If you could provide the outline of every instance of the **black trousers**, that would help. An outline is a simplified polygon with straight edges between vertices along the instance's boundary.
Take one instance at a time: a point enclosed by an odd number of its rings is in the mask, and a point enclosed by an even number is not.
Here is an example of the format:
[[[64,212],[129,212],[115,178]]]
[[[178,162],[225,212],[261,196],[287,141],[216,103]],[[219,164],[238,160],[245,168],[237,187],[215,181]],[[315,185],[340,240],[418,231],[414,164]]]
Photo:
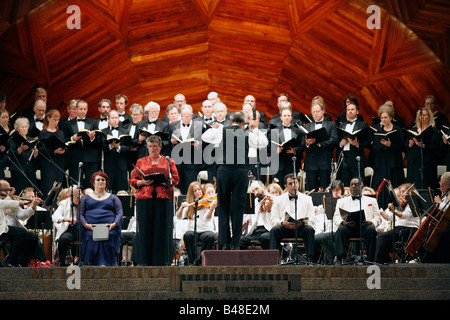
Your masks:
[[[30,232],[23,228],[19,227],[12,226],[8,226],[9,229],[7,233],[0,234],[0,240],[7,240],[11,242],[10,252],[6,263],[16,266],[20,265],[23,266],[28,266],[28,261],[34,257],[35,257],[38,240],[37,234]]]
[[[354,227],[350,227],[345,225],[341,225],[338,229],[335,234],[335,253],[338,259],[342,259],[345,254],[345,246],[347,243],[349,238],[355,238],[359,237],[360,231],[359,224]],[[376,245],[376,239],[378,234],[376,230],[373,225],[362,225],[362,236],[364,239],[364,243],[366,247],[367,254],[367,258],[369,261],[373,261],[375,253]]]
[[[277,249],[281,252],[281,242],[280,244],[282,238],[295,238],[295,230],[286,228],[280,225],[279,225],[272,228],[270,232],[270,249]],[[305,249],[307,257],[313,258],[315,250],[315,244],[314,239],[315,231],[311,226],[304,225],[297,229],[297,238],[302,238],[304,242]]]
[[[186,249],[188,254],[189,264],[194,264],[202,259],[197,253],[197,245],[195,239],[195,234],[193,230],[190,230],[185,233],[183,237]],[[216,236],[214,232],[210,231],[203,232],[197,232],[197,241],[202,241],[201,251],[213,249],[214,243]]]
[[[248,168],[244,167],[227,165],[220,165],[217,172],[217,184],[218,204],[219,232],[218,241],[219,247],[228,247],[231,249],[235,250],[239,249],[239,244],[242,231],[243,215],[244,215],[248,184]],[[231,234],[230,234],[230,219],[231,221]]]
[[[389,252],[393,250],[394,233],[396,241],[404,241],[406,246],[408,243],[406,242],[410,234],[414,234],[418,228],[413,228],[400,226],[393,229],[395,230],[390,230],[386,232],[378,234],[376,242],[375,261],[377,263],[383,263],[392,262],[389,256]]]
[[[76,227],[71,225],[70,225],[68,229],[62,234],[61,235],[57,241],[58,243],[58,254],[60,261],[60,266],[67,266],[65,259],[66,259],[66,255],[70,242],[74,241],[79,238],[78,237],[77,233],[78,231]],[[73,257],[77,255],[79,251],[78,249],[79,249],[78,245],[76,245],[72,248],[73,252],[72,250]]]
[[[266,228],[262,226],[258,226],[251,235],[241,236],[239,246],[241,250],[245,250],[246,249],[250,246],[252,240],[253,241],[259,241],[261,244],[261,248],[264,249],[269,249],[270,247],[270,232]]]
[[[330,180],[331,170],[306,170],[306,190],[314,190],[318,191],[320,187],[324,189],[325,190],[328,186],[330,182]]]
[[[136,251],[136,255],[133,254],[134,261],[139,265],[146,266],[161,266],[170,265],[172,260],[172,249],[171,251],[173,236],[173,218],[172,201],[165,199],[157,199],[144,199],[136,201],[137,224],[135,241],[133,243],[133,251]]]

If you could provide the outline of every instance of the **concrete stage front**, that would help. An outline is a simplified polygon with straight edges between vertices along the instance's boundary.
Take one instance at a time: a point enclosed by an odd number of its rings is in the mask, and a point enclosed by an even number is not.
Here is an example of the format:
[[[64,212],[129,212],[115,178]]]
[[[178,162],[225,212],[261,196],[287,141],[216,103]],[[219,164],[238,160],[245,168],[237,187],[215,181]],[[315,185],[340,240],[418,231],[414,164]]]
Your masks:
[[[297,265],[273,266],[184,266],[158,267],[92,267],[88,266],[37,268],[0,268],[0,300],[188,300],[415,300],[450,300],[450,265],[412,264],[393,264],[384,266],[365,265],[329,266],[301,266]]]

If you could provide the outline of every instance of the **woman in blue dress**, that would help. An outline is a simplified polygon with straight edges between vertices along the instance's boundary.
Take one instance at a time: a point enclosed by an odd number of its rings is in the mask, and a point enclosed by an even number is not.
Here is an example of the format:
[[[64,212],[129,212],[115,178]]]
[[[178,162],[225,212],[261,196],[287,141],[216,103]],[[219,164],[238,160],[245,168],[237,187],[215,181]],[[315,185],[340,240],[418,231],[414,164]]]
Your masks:
[[[92,175],[90,180],[94,190],[92,194],[84,196],[80,202],[80,221],[82,225],[82,252],[81,256],[84,264],[100,266],[113,266],[117,265],[117,258],[120,251],[120,244],[123,214],[123,210],[121,202],[117,196],[106,191],[109,180],[105,172],[97,172]],[[93,240],[93,230],[97,224],[106,224],[109,229],[109,236],[108,240],[100,241]]]

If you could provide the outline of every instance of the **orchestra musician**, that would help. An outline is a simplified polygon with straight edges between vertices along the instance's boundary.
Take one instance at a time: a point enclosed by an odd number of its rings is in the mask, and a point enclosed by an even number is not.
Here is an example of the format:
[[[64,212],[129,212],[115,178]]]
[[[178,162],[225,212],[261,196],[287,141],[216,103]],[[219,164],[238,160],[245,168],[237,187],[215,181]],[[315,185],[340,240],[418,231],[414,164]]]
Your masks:
[[[0,240],[4,240],[11,241],[11,246],[9,254],[6,261],[6,266],[11,267],[15,267],[20,266],[24,267],[28,266],[28,263],[35,253],[36,247],[38,242],[38,238],[36,234],[29,232],[22,226],[19,227],[15,226],[8,226],[7,221],[7,216],[12,212],[17,211],[24,206],[24,201],[17,199],[14,200],[10,199],[6,199],[6,194],[11,190],[2,190],[2,192],[5,197],[0,197]]]
[[[129,182],[130,186],[136,189],[136,208],[137,226],[134,250],[136,250],[136,258],[135,262],[139,265],[152,265],[159,266],[166,265],[172,261],[172,258],[168,256],[171,251],[173,215],[172,209],[173,187],[177,185],[179,181],[178,172],[174,161],[170,158],[161,155],[162,141],[160,137],[152,135],[146,141],[149,156],[138,159],[135,168],[132,172]],[[158,173],[165,175],[165,182],[156,184],[154,179],[150,178],[146,179],[144,175]],[[170,183],[170,177],[172,180],[172,186]]]
[[[250,191],[256,196],[254,205],[255,211],[254,218],[247,222],[248,233],[241,236],[239,246],[241,250],[247,249],[252,241],[260,241],[262,249],[269,249],[270,245],[270,231],[272,227],[271,218],[271,211],[273,203],[273,198],[265,190],[264,184],[259,180],[254,180],[250,186]]]
[[[27,231],[24,225],[29,218],[34,215],[37,207],[42,201],[39,197],[24,199],[14,195],[15,189],[11,187],[7,180],[0,180],[0,196],[1,202],[8,200],[19,200],[19,206],[13,208],[0,211],[0,216],[3,215],[7,226],[9,228],[12,235],[16,235],[20,234],[20,239],[14,238],[18,243],[19,248],[25,243],[26,245],[22,252],[16,257],[12,257],[12,262],[8,262],[15,267],[19,264],[22,266],[28,266],[28,261],[36,257],[45,262],[45,257],[38,257],[37,254],[38,237],[35,233]],[[26,199],[29,204],[27,208],[26,203]]]
[[[395,228],[378,234],[376,242],[375,261],[377,263],[385,263],[390,262],[389,252],[393,247],[393,239],[394,235],[398,242],[403,238],[403,242],[407,241],[417,230],[420,226],[420,218],[415,216],[414,216],[409,204],[407,203],[406,196],[412,194],[414,187],[412,184],[407,183],[399,186],[396,191],[397,192],[400,205],[400,208],[396,208],[391,203],[386,210],[380,210],[381,216],[388,221],[393,221],[395,218]]]
[[[450,263],[450,224],[449,222],[450,218],[448,209],[450,205],[450,172],[446,172],[441,176],[440,183],[440,190],[443,197],[436,197],[435,201],[438,205],[440,214],[439,216],[439,220],[434,227],[429,229],[426,237],[425,244],[429,240],[433,232],[438,232],[437,240],[437,244],[431,252],[430,248],[426,249],[422,256],[422,261],[426,263]]]
[[[296,236],[303,239],[305,246],[307,262],[309,263],[313,262],[314,256],[314,236],[315,232],[311,225],[314,225],[314,208],[311,196],[303,194],[298,191],[299,187],[299,182],[292,172],[284,178],[285,186],[287,191],[275,199],[272,207],[271,216],[272,229],[270,231],[270,248],[281,250],[281,238],[293,238]]]
[[[67,266],[66,255],[70,243],[78,239],[78,233],[76,229],[77,215],[78,204],[80,197],[78,186],[69,186],[68,191],[68,197],[60,201],[57,208],[51,217],[56,230],[55,241],[57,243],[57,247],[60,264],[60,266]],[[73,258],[78,251],[76,247],[73,247]]]
[[[377,232],[376,228],[381,222],[381,217],[379,211],[378,204],[375,198],[361,195],[361,204],[359,199],[360,191],[360,185],[359,178],[353,178],[350,182],[350,196],[342,198],[337,200],[335,212],[333,218],[335,232],[335,254],[337,258],[336,263],[342,264],[345,252],[344,248],[349,238],[356,238],[360,237],[360,231],[359,220],[351,220],[347,217],[344,219],[341,215],[340,209],[344,209],[348,212],[359,212],[360,210],[364,211],[365,219],[362,223],[362,234],[361,236],[364,240],[367,251],[367,258],[369,261],[373,261],[375,252]],[[361,183],[361,190],[362,188],[362,181]]]
[[[186,201],[182,203],[176,214],[178,219],[188,219],[188,225],[187,230],[183,236],[185,246],[188,256],[188,263],[194,265],[201,265],[201,256],[197,256],[197,241],[201,241],[201,251],[207,250],[211,250],[217,237],[214,222],[214,212],[217,206],[217,197],[212,197],[205,192],[199,182],[193,181],[189,186],[186,197]]]

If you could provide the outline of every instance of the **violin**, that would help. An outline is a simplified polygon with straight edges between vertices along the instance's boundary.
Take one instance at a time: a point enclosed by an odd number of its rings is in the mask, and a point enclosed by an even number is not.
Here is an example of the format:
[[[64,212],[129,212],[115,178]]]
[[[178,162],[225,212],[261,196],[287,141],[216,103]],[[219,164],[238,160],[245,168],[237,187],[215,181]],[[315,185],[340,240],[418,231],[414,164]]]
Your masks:
[[[206,208],[210,208],[211,203],[216,200],[217,200],[217,194],[211,195],[207,195],[205,194],[197,203],[197,208],[200,209]],[[189,203],[188,206],[196,205],[194,201],[193,203]]]
[[[272,197],[268,195],[266,195],[262,200],[261,198],[260,205],[261,203],[260,207],[260,211],[266,211],[266,207],[268,203],[269,204],[273,203],[273,197]]]

